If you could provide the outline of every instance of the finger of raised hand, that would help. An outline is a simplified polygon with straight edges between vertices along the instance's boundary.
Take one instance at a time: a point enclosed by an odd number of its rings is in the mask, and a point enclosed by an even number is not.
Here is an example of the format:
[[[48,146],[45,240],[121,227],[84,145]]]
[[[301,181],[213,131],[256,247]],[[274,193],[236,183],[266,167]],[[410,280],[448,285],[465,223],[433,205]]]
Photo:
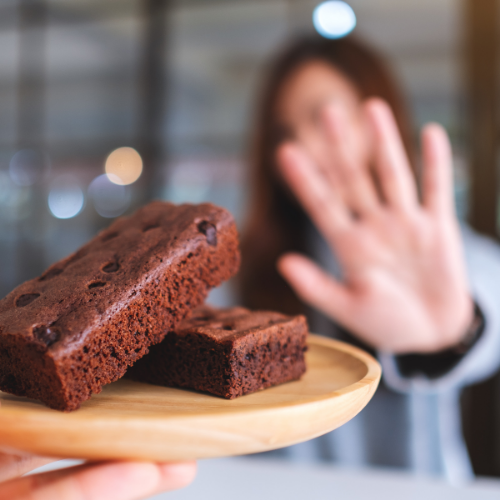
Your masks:
[[[29,454],[8,454],[0,453],[0,482],[6,481],[13,478],[18,477],[30,471],[47,464],[55,461],[56,459],[52,458],[40,457]]]
[[[157,464],[142,462],[110,462],[112,463],[92,464],[84,465],[62,470],[22,477],[0,485],[0,498],[13,500],[138,500],[165,491],[169,491],[186,486],[193,480],[196,472],[196,467],[195,463],[175,464]]]
[[[375,170],[380,183],[380,187],[384,198],[389,205],[397,209],[411,209],[417,205],[418,199],[416,185],[405,149],[392,111],[385,101],[377,98],[367,100],[365,107],[374,135]]]
[[[368,165],[359,164],[359,158],[357,149],[361,146],[356,142],[354,127],[343,107],[338,105],[329,105],[324,111],[323,116],[329,142],[330,161],[329,171],[337,174],[331,179],[341,183],[340,187],[344,193],[345,200],[351,210],[360,215],[373,212],[379,205],[378,196],[369,171]]]
[[[350,307],[352,302],[350,294],[346,287],[326,273],[311,260],[301,255],[290,253],[281,257],[277,263],[279,271],[300,298],[310,305],[320,310],[330,317],[344,323],[344,318],[349,316]]]
[[[447,134],[441,126],[437,124],[429,124],[422,130],[422,142],[423,164],[422,185],[423,205],[429,210],[435,213],[444,214],[454,213],[453,184],[452,161],[451,149]]]
[[[285,179],[300,202],[327,239],[334,240],[338,231],[348,226],[349,222],[349,216],[345,208],[310,158],[298,145],[291,143],[286,143],[279,148],[277,152],[278,164]]]

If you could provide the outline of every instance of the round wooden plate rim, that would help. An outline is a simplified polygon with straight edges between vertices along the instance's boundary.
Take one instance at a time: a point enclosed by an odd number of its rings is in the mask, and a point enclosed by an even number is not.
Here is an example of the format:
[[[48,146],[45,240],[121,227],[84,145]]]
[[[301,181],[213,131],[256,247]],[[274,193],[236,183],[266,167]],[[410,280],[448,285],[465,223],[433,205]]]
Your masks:
[[[261,452],[293,444],[319,436],[342,425],[357,414],[368,403],[376,389],[381,375],[381,368],[374,358],[356,347],[324,337],[311,335],[309,342],[315,353],[335,351],[342,357],[337,359],[340,367],[354,360],[353,370],[356,375],[335,391],[327,385],[315,386],[315,377],[325,377],[321,370],[337,364],[330,355],[318,364],[312,364],[311,375],[318,370],[309,382],[304,376],[306,386],[297,392],[292,385],[303,383],[299,381],[268,389],[272,391],[287,386],[285,394],[297,394],[296,398],[273,402],[273,397],[239,406],[231,404],[246,398],[231,401],[215,398],[222,404],[205,405],[212,397],[203,394],[204,400],[190,412],[181,408],[169,414],[169,405],[161,414],[148,408],[123,412],[124,401],[121,396],[142,394],[140,387],[131,388],[128,382],[114,389],[107,398],[94,400],[94,404],[73,413],[63,413],[48,409],[39,403],[24,406],[21,398],[14,397],[14,406],[5,405],[0,408],[0,450],[16,450],[49,456],[73,456],[92,460],[131,459],[166,461],[187,460]],[[160,391],[152,398],[161,401],[163,388],[148,386],[150,391]],[[176,397],[169,399],[165,394],[165,402],[175,405]],[[312,396],[307,392],[311,390],[321,392]],[[169,389],[185,393],[189,392],[176,389]]]
[[[381,366],[372,356],[361,349],[341,341],[314,334],[309,334],[308,343],[318,344],[327,347],[332,347],[339,351],[346,353],[365,363],[368,369],[363,378],[354,383],[337,390],[308,397],[303,397],[299,400],[278,402],[274,404],[256,404],[251,407],[247,406],[235,407],[230,410],[229,415],[234,416],[240,413],[248,414],[258,412],[275,411],[281,408],[289,408],[327,400],[334,396],[339,397],[347,393],[351,394],[359,389],[363,389],[374,382],[378,382],[381,376]],[[137,420],[143,421],[146,419],[151,422],[155,420],[161,421],[183,419],[195,420],[200,417],[196,413],[176,411],[175,415],[146,415],[130,413],[118,417],[114,415],[113,419],[126,420]],[[32,418],[39,422],[46,420],[53,421],[55,414],[63,418],[67,418],[78,421],[80,414],[87,424],[89,420],[102,420],[102,416],[79,412],[78,410],[70,413],[59,412],[55,411],[45,412],[33,412]],[[26,411],[22,409],[9,407],[5,408],[0,405],[0,424],[4,418],[9,419],[20,413],[26,419]],[[214,417],[220,418],[219,407],[214,407]],[[234,400],[224,400],[229,404]],[[208,414],[204,414],[203,419],[207,418]]]

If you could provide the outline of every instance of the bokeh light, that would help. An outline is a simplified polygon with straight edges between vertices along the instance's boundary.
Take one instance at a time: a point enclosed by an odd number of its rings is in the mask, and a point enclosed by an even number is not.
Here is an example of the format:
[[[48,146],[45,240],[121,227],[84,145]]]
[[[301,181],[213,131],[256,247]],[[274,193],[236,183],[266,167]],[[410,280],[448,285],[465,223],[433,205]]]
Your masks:
[[[53,216],[59,219],[68,219],[74,217],[80,213],[84,205],[85,200],[84,193],[75,177],[68,175],[61,175],[52,182],[48,198],[48,206]]]
[[[97,212],[103,217],[110,218],[116,217],[122,215],[130,205],[131,199],[131,195],[130,188],[120,184],[120,179],[113,174],[103,174],[93,180],[89,187],[89,195]]]
[[[143,164],[142,159],[138,152],[134,149],[129,147],[121,147],[110,153],[106,160],[105,167],[105,171],[108,176],[110,181],[119,185],[128,185],[133,183],[139,179],[143,169]]]
[[[332,39],[344,37],[352,31],[356,25],[356,17],[352,8],[346,3],[342,1],[325,1],[320,4],[314,9],[313,16],[313,23],[315,28],[319,34],[326,38],[332,38]]]
[[[42,151],[31,149],[23,149],[14,154],[9,163],[9,173],[13,182],[19,186],[26,187],[31,186],[45,177],[50,169],[50,161],[48,155]]]

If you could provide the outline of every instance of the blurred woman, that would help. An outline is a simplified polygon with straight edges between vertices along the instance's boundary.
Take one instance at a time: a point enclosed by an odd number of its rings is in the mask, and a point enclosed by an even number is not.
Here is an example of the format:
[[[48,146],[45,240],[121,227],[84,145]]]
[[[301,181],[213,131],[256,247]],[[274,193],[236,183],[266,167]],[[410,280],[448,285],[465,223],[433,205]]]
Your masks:
[[[461,431],[459,399],[460,388],[490,375],[498,367],[500,356],[500,250],[495,244],[458,225],[453,204],[451,153],[445,132],[436,124],[427,126],[422,133],[422,171],[417,174],[409,122],[400,93],[385,65],[371,50],[352,38],[330,40],[313,37],[298,41],[274,61],[264,89],[255,135],[250,219],[243,240],[242,294],[245,305],[255,308],[274,308],[290,314],[307,313],[312,331],[340,338],[372,350],[383,364],[384,380],[374,399],[361,414],[345,426],[324,437],[280,452],[298,460],[328,459],[351,465],[380,465],[404,467],[423,473],[441,474],[456,482],[472,475]]]

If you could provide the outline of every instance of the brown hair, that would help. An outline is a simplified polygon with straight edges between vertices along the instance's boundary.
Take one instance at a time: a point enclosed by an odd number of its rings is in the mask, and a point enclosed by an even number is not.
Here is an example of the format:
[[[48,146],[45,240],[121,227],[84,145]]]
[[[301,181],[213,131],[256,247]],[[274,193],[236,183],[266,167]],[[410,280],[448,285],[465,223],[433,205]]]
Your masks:
[[[298,68],[309,61],[318,60],[328,63],[344,74],[355,86],[363,99],[373,96],[381,97],[389,103],[395,115],[409,157],[413,160],[412,139],[409,123],[403,102],[394,79],[379,56],[356,39],[350,37],[334,40],[314,36],[300,39],[291,45],[272,63],[264,85],[255,125],[251,158],[251,187],[249,217],[242,241],[242,266],[240,277],[242,300],[246,306],[258,309],[276,309],[293,315],[304,311],[304,307],[276,270],[276,262],[280,255],[288,251],[308,252],[304,241],[308,218],[277,178],[275,166],[275,150],[280,141],[280,129],[276,119],[276,104],[283,85]]]

